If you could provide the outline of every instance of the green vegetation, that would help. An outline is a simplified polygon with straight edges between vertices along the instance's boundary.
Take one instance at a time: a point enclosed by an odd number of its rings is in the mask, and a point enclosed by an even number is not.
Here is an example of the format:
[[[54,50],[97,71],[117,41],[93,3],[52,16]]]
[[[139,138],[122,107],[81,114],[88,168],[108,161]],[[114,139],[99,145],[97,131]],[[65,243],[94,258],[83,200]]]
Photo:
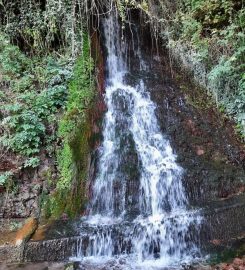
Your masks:
[[[188,61],[192,61],[196,73],[204,73],[206,87],[213,97],[220,108],[235,119],[237,126],[243,137],[245,136],[245,36],[244,32],[245,22],[245,15],[244,4],[242,0],[177,0],[173,1],[167,0],[160,0],[156,1],[148,0],[148,17],[154,30],[153,32],[163,37],[170,49],[184,47],[184,51],[179,54],[184,54],[184,58],[191,55]],[[200,65],[204,66],[204,69],[197,70]],[[174,49],[174,53],[178,52]]]
[[[217,252],[211,255],[209,259],[208,258],[208,263],[212,264],[213,265],[224,262],[230,263],[235,259],[233,258],[241,257],[244,255],[245,247],[244,241],[241,239],[237,239],[237,243],[236,241],[235,244],[231,244],[227,249]]]
[[[49,202],[48,208],[51,208],[47,212],[53,216],[58,216],[64,212],[70,215],[74,215],[80,212],[85,200],[85,184],[89,153],[90,152],[89,139],[91,130],[90,126],[89,111],[93,108],[94,92],[94,82],[92,74],[93,68],[93,62],[90,56],[90,49],[88,36],[84,36],[84,42],[82,54],[77,60],[74,69],[74,74],[69,86],[68,99],[66,107],[66,111],[59,124],[58,134],[63,143],[62,147],[58,152],[58,167],[60,175],[57,185],[57,192],[53,198]],[[63,197],[67,198],[65,202]]]
[[[245,35],[244,31],[245,23],[245,12],[242,1],[222,0],[223,1],[214,0],[210,1],[204,0],[183,1],[182,9],[178,10],[176,17],[181,23],[178,39],[188,44],[191,50],[195,50],[200,61],[205,64],[207,71],[208,86],[218,105],[235,118],[242,133],[245,137],[245,49]]]
[[[28,58],[21,52],[17,46],[11,45],[6,38],[0,40],[0,70],[2,78],[1,82],[6,91],[1,91],[2,95],[1,109],[2,117],[2,123],[3,134],[0,141],[1,145],[8,149],[28,157],[32,156],[39,153],[41,146],[53,143],[49,137],[55,136],[54,131],[51,127],[54,125],[55,117],[56,112],[65,106],[67,93],[67,82],[71,75],[71,67],[68,60],[59,59],[51,56],[43,58]],[[34,165],[33,158],[31,164],[29,160],[30,165]]]
[[[60,216],[64,211],[68,214],[73,215],[80,212],[84,201],[84,197],[88,155],[90,150],[89,144],[90,130],[90,120],[89,116],[94,96],[93,62],[90,56],[90,45],[87,30],[85,14],[87,8],[83,2],[58,0],[44,1],[8,1],[2,0],[0,4],[0,119],[0,154],[8,160],[8,156],[15,156],[18,164],[18,169],[9,167],[0,173],[0,186],[8,187],[14,181],[16,172],[22,170],[34,173],[45,163],[45,158],[53,161],[45,171],[37,177],[46,184],[40,199],[42,205],[46,211],[46,216]]]
[[[82,33],[85,26],[83,26],[84,20],[85,1],[78,2],[76,1],[54,0],[45,1],[41,0],[37,1],[33,0],[16,1],[12,0],[2,0],[0,3],[0,21],[3,27],[5,33],[9,36],[11,41],[19,46],[24,51],[32,55],[46,55],[51,52],[60,51],[62,56],[64,51],[70,50],[69,51],[73,57],[75,57],[82,45]]]
[[[4,186],[5,185],[9,182],[10,182],[11,179],[13,175],[10,171],[8,171],[0,175],[0,186]]]
[[[79,212],[83,203],[84,191],[80,183],[86,178],[87,162],[89,151],[88,141],[90,132],[89,115],[94,95],[93,62],[90,56],[90,47],[88,35],[84,34],[82,51],[74,66],[72,58],[64,57],[57,57],[53,54],[43,57],[27,57],[16,45],[11,45],[6,36],[1,39],[0,51],[2,84],[7,91],[1,91],[1,124],[3,132],[0,141],[1,147],[22,155],[26,159],[22,167],[37,168],[40,162],[39,154],[42,148],[54,159],[56,154],[59,174],[55,196],[51,198],[46,197],[47,202],[42,202],[49,205],[49,211],[51,215],[59,216],[64,211],[70,214]],[[13,176],[10,170],[0,176],[0,185],[5,185],[9,178]],[[62,146],[57,153],[55,149],[58,140],[62,142]],[[67,202],[63,200],[64,196],[70,196]],[[57,120],[60,118],[59,113],[63,114],[58,124]],[[73,203],[77,196],[77,204]]]
[[[148,4],[146,0],[139,1],[135,0],[115,0],[115,1],[119,15],[120,15],[122,21],[124,22],[126,19],[127,15],[127,11],[130,9],[138,9],[142,10],[146,13],[148,14],[148,8],[149,10]]]

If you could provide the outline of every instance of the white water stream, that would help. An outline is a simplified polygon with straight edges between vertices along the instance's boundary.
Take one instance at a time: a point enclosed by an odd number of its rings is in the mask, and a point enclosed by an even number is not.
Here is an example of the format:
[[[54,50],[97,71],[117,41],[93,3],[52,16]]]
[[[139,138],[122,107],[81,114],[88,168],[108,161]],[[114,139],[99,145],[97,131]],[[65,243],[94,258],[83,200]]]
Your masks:
[[[89,237],[86,252],[82,252],[82,247],[78,250],[78,254],[83,260],[87,258],[100,262],[105,258],[112,258],[115,254],[126,257],[127,264],[129,269],[148,269],[174,265],[193,260],[200,253],[193,238],[192,232],[197,233],[200,224],[202,219],[197,212],[188,210],[188,202],[182,182],[183,169],[176,163],[176,157],[169,142],[161,132],[155,113],[155,106],[150,97],[143,80],[139,79],[135,86],[130,86],[125,79],[129,71],[126,62],[126,47],[120,37],[120,27],[115,16],[110,15],[104,22],[104,33],[108,55],[107,60],[107,70],[108,74],[105,100],[108,109],[104,117],[103,134],[103,140],[100,151],[98,170],[93,188],[93,198],[91,202],[90,213],[85,222],[95,229]],[[139,171],[138,178],[133,181],[138,181],[138,201],[135,205],[137,209],[137,215],[127,222],[130,201],[133,196],[127,196],[127,178],[121,168],[122,155],[126,156],[126,167],[130,165],[131,159],[127,159],[127,152],[131,146],[136,154],[137,159],[135,167]],[[140,47],[138,43],[135,54],[139,61],[139,68],[143,70],[148,68],[141,58]],[[121,227],[121,236],[116,238],[114,226]],[[131,145],[127,145],[128,140],[123,140],[125,136],[130,139]]]

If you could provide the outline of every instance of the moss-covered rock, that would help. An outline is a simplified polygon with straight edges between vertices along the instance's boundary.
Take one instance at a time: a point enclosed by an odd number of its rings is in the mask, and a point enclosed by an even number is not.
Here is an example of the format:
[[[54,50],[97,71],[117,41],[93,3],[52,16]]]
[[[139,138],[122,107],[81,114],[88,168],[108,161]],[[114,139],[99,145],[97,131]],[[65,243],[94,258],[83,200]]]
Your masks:
[[[74,216],[81,212],[86,202],[86,182],[88,170],[88,165],[90,149],[90,140],[92,132],[92,125],[89,112],[93,107],[95,95],[95,86],[93,74],[94,65],[90,53],[90,44],[88,35],[84,33],[84,39],[83,48],[81,54],[78,58],[73,71],[74,74],[69,86],[66,110],[59,123],[58,133],[61,140],[61,146],[58,151],[57,164],[58,162],[59,177],[56,188],[53,195],[46,200],[44,208],[47,215],[58,217],[63,213],[64,213],[70,216]]]

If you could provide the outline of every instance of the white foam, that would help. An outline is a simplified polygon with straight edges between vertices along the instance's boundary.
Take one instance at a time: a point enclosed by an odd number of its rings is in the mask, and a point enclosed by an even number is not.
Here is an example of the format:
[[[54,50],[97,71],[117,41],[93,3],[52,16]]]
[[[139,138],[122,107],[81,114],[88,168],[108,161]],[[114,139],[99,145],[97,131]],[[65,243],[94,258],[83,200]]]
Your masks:
[[[115,131],[118,119],[124,120],[127,116],[128,129],[133,138],[138,157],[141,163],[140,182],[139,192],[140,196],[139,208],[140,214],[133,222],[134,228],[129,236],[132,247],[131,265],[136,269],[144,267],[148,269],[176,264],[194,259],[198,251],[198,247],[188,239],[191,227],[198,228],[202,220],[198,212],[188,211],[188,202],[182,182],[183,169],[176,162],[176,157],[169,142],[162,134],[155,113],[155,105],[151,100],[143,80],[139,81],[136,87],[132,87],[124,82],[124,75],[128,72],[125,60],[125,47],[120,41],[120,27],[116,18],[111,15],[104,21],[105,40],[108,53],[107,63],[108,77],[105,98],[108,110],[105,115],[103,130],[103,140],[100,153],[98,172],[93,188],[93,196],[90,214],[86,223],[96,226],[119,224],[123,222],[126,211],[126,188],[121,179],[120,192],[115,195],[114,188],[115,181],[119,181],[118,176],[120,152],[118,135]],[[98,262],[111,258],[114,254],[114,244],[111,230],[107,228],[90,236],[88,248],[85,255],[86,259]],[[114,97],[122,96],[130,116],[124,114],[116,107]],[[141,69],[147,69],[146,64],[141,58],[141,54],[138,46],[136,54],[139,58]],[[118,207],[120,214],[115,215],[115,200],[119,201]]]

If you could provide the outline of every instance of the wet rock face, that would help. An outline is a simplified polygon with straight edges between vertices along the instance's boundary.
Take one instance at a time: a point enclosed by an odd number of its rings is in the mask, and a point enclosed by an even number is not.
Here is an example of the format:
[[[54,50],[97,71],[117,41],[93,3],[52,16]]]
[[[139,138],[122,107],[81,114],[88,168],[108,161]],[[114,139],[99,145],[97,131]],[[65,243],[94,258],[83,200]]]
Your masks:
[[[173,149],[176,151],[178,163],[184,168],[184,177],[183,181],[185,185],[187,193],[192,204],[205,204],[207,201],[220,198],[226,198],[237,193],[244,192],[245,182],[245,149],[243,144],[238,140],[234,130],[233,123],[228,120],[214,108],[207,96],[199,89],[189,82],[185,82],[183,77],[180,84],[177,80],[171,78],[163,60],[157,61],[150,60],[152,65],[150,72],[153,76],[148,75],[146,84],[152,99],[157,106],[156,113],[163,132],[171,142]]]
[[[234,129],[234,123],[227,118],[220,112],[216,109],[216,105],[212,102],[206,93],[206,89],[199,88],[193,84],[193,78],[187,77],[190,75],[177,73],[179,67],[170,62],[168,56],[168,52],[160,49],[161,45],[156,49],[152,48],[152,44],[149,44],[149,28],[142,26],[142,29],[131,29],[126,33],[128,40],[132,40],[132,33],[129,31],[133,31],[135,36],[139,33],[139,37],[142,57],[147,65],[149,69],[140,70],[139,62],[132,49],[133,45],[129,49],[129,58],[130,72],[126,79],[133,86],[139,79],[143,79],[146,85],[146,89],[150,94],[153,101],[156,105],[156,114],[162,131],[170,141],[172,147],[176,153],[178,162],[184,170],[183,180],[191,205],[205,205],[209,200],[224,199],[236,194],[245,192],[245,146],[239,139]]]
[[[131,121],[129,108],[132,106],[132,97],[124,97],[125,94],[119,90],[117,94],[113,98],[113,104],[116,110],[119,110],[120,113],[116,119],[116,128],[115,126],[116,137],[119,138],[118,146],[117,151],[119,151],[118,170],[117,177],[118,181],[115,182],[114,191],[115,195],[116,194],[121,194],[122,189],[123,191],[123,184],[126,188],[126,196],[125,200],[127,205],[126,206],[127,214],[131,216],[139,214],[139,194],[135,191],[139,190],[140,186],[140,161],[138,157],[133,138],[133,134],[129,130],[129,126]],[[121,203],[120,195],[115,201],[115,203],[120,205]],[[115,209],[120,209],[115,205]],[[116,214],[120,214],[119,210]],[[124,114],[128,116],[129,117],[125,117]]]
[[[54,160],[50,157],[46,155],[44,150],[44,152],[40,154],[40,166],[37,168],[23,168],[24,160],[19,156],[8,153],[6,157],[5,155],[3,162],[0,166],[0,175],[6,171],[11,171],[13,175],[6,188],[0,188],[0,218],[25,218],[29,217],[37,212],[39,207],[39,199],[41,194],[47,194],[51,191],[54,186],[56,176],[55,169]]]

